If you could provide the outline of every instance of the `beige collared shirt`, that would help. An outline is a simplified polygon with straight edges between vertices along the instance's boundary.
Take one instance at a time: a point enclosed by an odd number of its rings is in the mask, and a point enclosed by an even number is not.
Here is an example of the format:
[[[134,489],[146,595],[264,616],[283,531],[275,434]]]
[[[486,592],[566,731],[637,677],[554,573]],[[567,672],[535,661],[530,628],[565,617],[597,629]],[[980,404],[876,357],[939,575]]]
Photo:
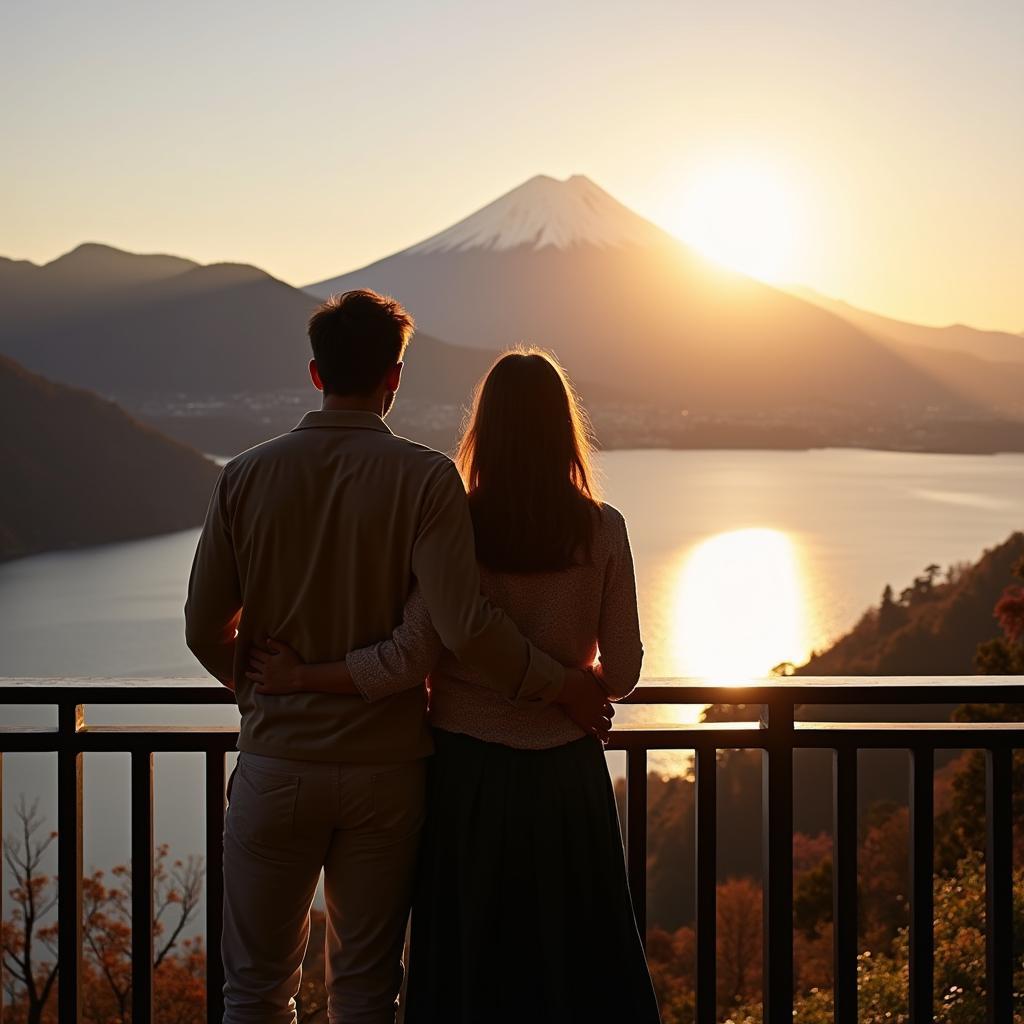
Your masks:
[[[330,694],[259,695],[244,677],[250,643],[268,633],[292,645],[307,662],[341,661],[348,652],[387,638],[402,619],[403,605],[417,583],[439,638],[482,683],[520,706],[547,704],[560,692],[564,668],[527,641],[507,616],[482,597],[468,506],[459,473],[446,455],[394,435],[381,418],[368,412],[309,412],[294,430],[243,453],[226,464],[215,489],[193,565],[185,611],[187,644],[210,673],[224,682],[234,681],[242,721],[239,748],[256,754],[322,761],[378,762],[412,759],[431,753],[423,686],[377,701]]]

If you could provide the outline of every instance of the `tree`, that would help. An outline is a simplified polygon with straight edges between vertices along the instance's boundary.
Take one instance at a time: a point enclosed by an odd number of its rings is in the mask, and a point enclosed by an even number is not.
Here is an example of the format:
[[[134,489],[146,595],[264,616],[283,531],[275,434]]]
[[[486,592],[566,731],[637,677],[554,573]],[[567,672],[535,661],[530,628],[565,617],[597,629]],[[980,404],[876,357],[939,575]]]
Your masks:
[[[19,827],[18,836],[5,839],[3,845],[4,861],[14,880],[14,886],[7,892],[14,905],[12,916],[2,923],[2,943],[3,965],[6,974],[4,999],[10,1003],[17,994],[23,1004],[25,1024],[40,1024],[53,1018],[46,1013],[57,975],[57,925],[51,918],[57,902],[55,881],[42,871],[45,854],[57,836],[55,832],[45,830],[45,822],[38,812],[38,800],[29,805],[22,796],[14,813]]]
[[[927,566],[921,575],[917,576],[910,587],[904,589],[900,596],[900,603],[905,606],[910,606],[916,603],[926,601],[932,597],[935,589],[935,584],[941,573],[941,568],[934,563]]]
[[[984,931],[985,885],[982,858],[975,854],[962,861],[950,876],[938,879],[934,929],[935,955],[934,1024],[974,1024],[985,1019],[985,972]],[[901,928],[889,950],[863,953],[858,957],[858,1018],[861,1024],[910,1024],[907,996],[909,951],[908,930]],[[830,1024],[833,1018],[832,992],[825,987],[797,993],[793,1018],[803,1024]],[[1024,871],[1015,872],[1013,891],[1014,991],[1024,990]],[[761,1006],[753,1002],[735,1008],[727,1020],[736,1024],[762,1024]],[[1018,1005],[1013,1018],[1015,1024],[1024,1023],[1024,1014]]]
[[[57,834],[46,830],[36,802],[29,806],[22,797],[15,812],[19,829],[3,843],[4,860],[14,883],[9,892],[14,911],[2,924],[2,949],[5,977],[3,997],[10,1024],[50,1024],[57,1020],[55,982],[59,972],[56,919],[57,879],[42,872],[42,864]],[[199,857],[171,861],[168,845],[160,845],[154,853],[154,999],[162,1024],[200,1024],[204,1017],[206,955],[200,940],[184,937],[197,909],[202,889],[203,863]],[[131,1019],[131,870],[124,865],[113,868],[109,885],[104,871],[95,871],[83,879],[83,955],[81,975],[83,1019],[91,1024],[127,1024]]]
[[[802,874],[795,879],[794,894],[794,927],[809,940],[818,938],[826,924],[832,921],[833,881],[833,863],[830,855],[822,860],[815,868]]]
[[[1012,584],[1006,588],[995,606],[994,615],[1002,631],[1002,635],[979,646],[975,660],[977,670],[983,674],[1024,674],[1024,586]],[[1024,580],[1024,557],[1014,567],[1014,574]]]
[[[749,1000],[760,990],[762,945],[762,893],[760,887],[748,878],[730,879],[717,887],[717,920],[718,1000],[720,1008],[729,1008]]]
[[[131,913],[132,895],[130,866],[120,865],[111,870],[112,884],[107,885],[104,871],[97,870],[83,880],[83,946],[85,956],[99,977],[105,980],[109,1001],[101,997],[106,1020],[125,1024],[129,1021],[132,987],[131,960]],[[154,852],[154,990],[162,983],[161,969],[195,915],[202,889],[203,860],[195,856],[171,862],[168,844],[161,844]]]
[[[695,935],[692,927],[684,926],[673,933],[659,928],[649,930],[647,938],[647,959],[664,1024],[692,1024],[695,1010]]]
[[[877,621],[878,633],[887,634],[896,630],[908,620],[904,607],[896,602],[892,586],[888,583],[884,589],[878,611]]]
[[[986,771],[984,756],[978,751],[971,751],[964,757],[964,765],[953,781],[950,808],[939,818],[937,834],[941,837],[938,849],[940,862],[951,865],[984,846]],[[1024,674],[1024,587],[1012,584],[1006,587],[996,604],[993,613],[1001,631],[1000,636],[979,645],[975,660],[977,671],[982,674]],[[981,704],[973,703],[961,706],[953,716],[959,721],[976,722],[1024,721],[1024,704]],[[1024,822],[1024,752],[1016,751],[1013,757],[1013,815],[1015,823]],[[1018,824],[1015,837],[1015,856],[1024,856],[1024,832]],[[1014,565],[1014,575],[1024,580],[1024,557]]]

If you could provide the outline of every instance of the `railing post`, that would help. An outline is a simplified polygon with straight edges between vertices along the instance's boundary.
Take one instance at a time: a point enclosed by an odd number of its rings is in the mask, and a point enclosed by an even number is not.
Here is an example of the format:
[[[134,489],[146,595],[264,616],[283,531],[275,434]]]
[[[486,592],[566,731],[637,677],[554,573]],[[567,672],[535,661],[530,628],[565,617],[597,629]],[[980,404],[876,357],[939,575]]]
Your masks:
[[[793,813],[792,809],[793,775],[794,708],[792,703],[778,702],[767,706],[762,722],[768,733],[763,759],[763,803],[762,816],[763,838],[763,991],[765,1024],[793,1024]]]
[[[626,807],[627,829],[627,854],[628,876],[635,917],[641,940],[646,945],[646,906],[647,814],[647,750],[642,747],[630,747],[627,753],[627,792]]]
[[[1013,781],[1012,776],[1013,750],[1007,747],[986,750],[986,960],[987,1024],[1013,1024],[1013,989],[1014,954],[1013,943]]]
[[[154,944],[153,940],[154,910],[153,753],[133,751],[131,755],[131,811],[132,943],[132,1024],[149,1024],[153,1018]]]
[[[934,1010],[934,750],[920,747],[911,750],[910,859],[911,883],[911,913],[909,939],[909,1003],[911,1024],[932,1024]]]
[[[858,946],[858,801],[857,750],[851,746],[834,751],[834,787],[833,887],[834,1024],[857,1024],[858,1016],[857,964]]]
[[[717,1018],[717,748],[704,746],[695,750],[696,828],[696,902],[695,926],[696,930],[696,995],[695,1018],[696,1024],[716,1024]]]
[[[223,749],[206,752],[205,776],[206,792],[205,800],[206,818],[206,919],[207,953],[206,999],[208,1024],[221,1024],[223,1013],[223,997],[224,975],[221,951],[221,937],[223,925],[223,834],[225,807],[225,768],[226,754]]]
[[[0,749],[0,853],[2,853],[5,836],[4,828],[3,773],[3,751]],[[4,1024],[5,1014],[5,997],[6,989],[4,984],[6,967],[5,960],[0,949],[0,1024]],[[0,884],[0,922],[5,921],[4,906],[4,894],[6,889],[6,885]],[[3,866],[0,862],[0,879],[2,879]]]
[[[84,705],[61,703],[58,707],[58,844],[58,1003],[60,1024],[77,1024],[81,1015],[82,890],[83,784],[83,756],[78,747],[78,732],[85,727]]]

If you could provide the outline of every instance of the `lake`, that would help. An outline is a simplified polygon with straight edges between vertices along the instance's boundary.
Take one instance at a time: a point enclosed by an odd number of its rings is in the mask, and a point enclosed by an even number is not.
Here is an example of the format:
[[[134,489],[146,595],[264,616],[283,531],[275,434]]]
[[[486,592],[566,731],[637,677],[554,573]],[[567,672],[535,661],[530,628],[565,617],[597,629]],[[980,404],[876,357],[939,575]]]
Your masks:
[[[765,673],[781,661],[799,662],[849,627],[889,582],[898,590],[927,565],[971,560],[1024,524],[1024,455],[974,456],[923,455],[852,450],[804,452],[616,451],[600,456],[605,497],[626,515],[633,546],[646,651],[645,676],[698,675],[727,679]],[[197,532],[189,531],[142,541],[38,556],[0,565],[0,675],[156,676],[197,674],[200,670],[182,643],[182,603]]]
[[[627,516],[634,553],[646,654],[644,676],[700,675],[726,682],[765,673],[781,661],[799,662],[851,626],[890,582],[898,591],[931,562],[943,566],[975,558],[1024,524],[1024,455],[974,456],[923,455],[850,450],[803,452],[742,452],[619,451],[600,456],[605,496]],[[33,557],[0,566],[0,676],[195,676],[200,670],[182,643],[182,606],[196,530],[143,541]],[[120,755],[89,755],[87,775],[89,819],[85,861],[106,864],[128,855],[127,776]],[[158,757],[157,837],[170,839],[180,853],[202,848],[200,759],[181,754]],[[49,757],[25,755],[5,758],[4,787],[7,800],[22,790],[42,791],[49,808],[55,784]],[[185,721],[194,711],[167,708],[146,711],[150,721]],[[102,708],[92,708],[89,721],[113,721]],[[233,711],[225,707],[216,716],[229,722]]]

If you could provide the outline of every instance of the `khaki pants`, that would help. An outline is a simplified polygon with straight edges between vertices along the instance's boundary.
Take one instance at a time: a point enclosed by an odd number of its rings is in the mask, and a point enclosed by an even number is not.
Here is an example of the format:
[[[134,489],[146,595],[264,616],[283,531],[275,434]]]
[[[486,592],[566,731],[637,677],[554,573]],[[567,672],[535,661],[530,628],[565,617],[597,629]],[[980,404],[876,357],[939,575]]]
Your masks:
[[[410,903],[417,846],[424,813],[425,761],[379,765],[344,764],[286,760],[242,752],[230,783],[224,854],[225,899],[222,950],[225,972],[225,1024],[294,1024],[302,961],[309,938],[309,912],[323,868],[327,911],[326,969],[330,1024],[394,1024],[403,971],[401,956]]]

